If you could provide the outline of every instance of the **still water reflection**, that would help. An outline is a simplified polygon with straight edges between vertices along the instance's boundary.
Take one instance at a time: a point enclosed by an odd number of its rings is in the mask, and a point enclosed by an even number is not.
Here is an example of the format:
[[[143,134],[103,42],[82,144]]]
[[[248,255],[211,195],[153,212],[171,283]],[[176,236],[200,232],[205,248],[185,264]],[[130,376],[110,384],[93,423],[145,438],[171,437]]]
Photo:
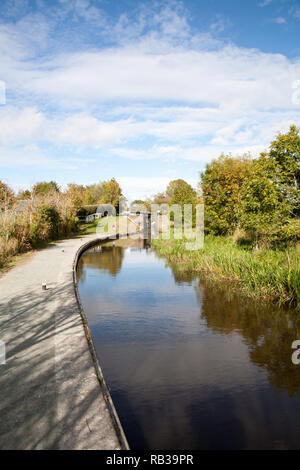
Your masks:
[[[300,367],[291,363],[291,343],[300,337],[300,320],[290,312],[284,312],[230,295],[230,289],[198,279],[188,279],[173,270],[151,250],[143,249],[140,242],[120,240],[113,246],[109,244],[89,250],[81,257],[77,271],[79,291],[102,368],[131,449],[273,449],[300,448]]]

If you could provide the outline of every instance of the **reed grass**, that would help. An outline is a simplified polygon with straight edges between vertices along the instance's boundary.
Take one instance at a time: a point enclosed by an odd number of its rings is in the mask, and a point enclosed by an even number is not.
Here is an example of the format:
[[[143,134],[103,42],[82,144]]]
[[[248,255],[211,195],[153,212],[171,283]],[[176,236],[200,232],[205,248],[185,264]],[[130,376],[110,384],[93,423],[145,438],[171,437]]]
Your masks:
[[[270,249],[262,248],[254,250],[250,247],[241,246],[235,243],[232,237],[218,237],[207,235],[205,241],[203,249],[196,251],[188,251],[185,247],[185,240],[164,240],[160,239],[152,241],[152,245],[158,254],[166,259],[169,265],[178,271],[190,271],[203,274],[217,280],[229,281],[233,283],[235,288],[239,288],[246,294],[264,300],[270,300],[282,305],[287,305],[300,310],[300,255],[299,248],[291,246],[285,249]]]

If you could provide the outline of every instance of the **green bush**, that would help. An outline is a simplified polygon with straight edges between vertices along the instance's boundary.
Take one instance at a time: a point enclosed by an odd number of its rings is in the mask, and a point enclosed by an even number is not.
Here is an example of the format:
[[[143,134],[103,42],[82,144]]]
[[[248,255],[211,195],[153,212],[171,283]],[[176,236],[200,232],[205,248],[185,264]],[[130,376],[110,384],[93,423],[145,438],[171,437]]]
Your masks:
[[[52,239],[53,238],[57,237],[59,235],[61,219],[60,215],[57,209],[53,206],[42,205],[39,209],[38,214],[40,221],[43,226],[48,227],[48,237]]]

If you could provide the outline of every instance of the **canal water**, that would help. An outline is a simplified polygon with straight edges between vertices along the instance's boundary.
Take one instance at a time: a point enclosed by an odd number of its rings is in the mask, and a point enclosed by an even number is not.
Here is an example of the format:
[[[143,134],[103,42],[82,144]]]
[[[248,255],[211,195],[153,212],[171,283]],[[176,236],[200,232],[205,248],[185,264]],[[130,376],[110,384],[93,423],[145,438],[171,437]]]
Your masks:
[[[101,366],[131,449],[300,449],[300,367],[291,362],[293,340],[300,339],[300,320],[291,312],[283,312],[272,307],[265,307],[258,302],[246,301],[226,286],[186,277],[167,266],[165,260],[157,256],[153,250],[143,248],[142,241],[118,240],[113,247],[112,243],[95,247],[85,252],[80,259],[77,272],[79,292]]]

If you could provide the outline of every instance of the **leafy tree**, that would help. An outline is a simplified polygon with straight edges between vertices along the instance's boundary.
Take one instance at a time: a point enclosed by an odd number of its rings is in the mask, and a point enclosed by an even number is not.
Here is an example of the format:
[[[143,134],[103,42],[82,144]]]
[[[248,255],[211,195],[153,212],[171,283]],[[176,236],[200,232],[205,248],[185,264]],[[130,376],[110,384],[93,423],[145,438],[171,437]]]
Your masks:
[[[300,140],[299,129],[295,125],[291,125],[288,133],[284,134],[279,133],[276,139],[270,144],[270,157],[281,167],[282,173],[282,180],[300,190]]]
[[[153,198],[153,203],[156,204],[169,204],[170,202],[170,198],[163,192],[158,192]]]
[[[0,211],[2,210],[6,210],[10,208],[11,208],[15,201],[15,196],[13,190],[6,184],[0,180]]]
[[[222,154],[218,159],[207,165],[205,170],[201,175],[201,184],[205,205],[205,229],[217,235],[232,233],[240,224],[242,205],[241,207],[242,189],[244,182],[248,179],[252,166],[252,162],[249,155],[245,155],[240,157],[235,158],[231,156],[226,156]]]
[[[201,176],[202,189],[205,202],[205,222],[206,230],[218,235],[231,234],[237,228],[242,228],[250,240],[267,242],[273,244],[300,239],[299,227],[300,201],[300,144],[299,129],[291,125],[289,132],[285,134],[278,134],[277,138],[271,142],[268,152],[262,152],[259,158],[251,160],[249,156],[235,158],[222,155],[207,166],[205,171]]]
[[[258,159],[254,161],[250,176],[243,188],[242,201],[243,210],[242,227],[258,241],[263,240],[274,243],[300,239],[299,223],[292,220],[300,214],[300,144],[299,129],[291,125],[289,132],[285,134],[278,134],[277,138],[271,143],[269,151],[262,153]]]
[[[132,204],[133,205],[141,204],[145,204],[145,201],[144,201],[140,199],[137,199],[133,201]]]
[[[86,198],[85,203],[88,204],[96,204],[100,202],[102,197],[103,197],[104,191],[103,184],[104,183],[101,182],[87,186],[86,187]]]
[[[272,173],[270,176],[273,180],[275,184],[279,186],[282,193],[291,203],[293,214],[298,215],[300,214],[300,139],[299,130],[295,125],[291,125],[288,133],[284,134],[279,133],[274,141],[271,142],[270,149],[268,155],[273,167],[271,166]]]
[[[166,193],[170,198],[170,204],[178,204],[182,206],[185,204],[193,204],[197,202],[197,194],[195,190],[186,181],[179,179],[170,182],[167,189]]]
[[[241,195],[241,206],[242,210],[241,223],[241,227],[256,240],[263,238],[273,238],[278,228],[287,222],[291,214],[291,206],[290,202],[284,195],[279,185],[274,183],[275,175],[272,175],[272,164],[266,154],[262,154],[259,159],[253,161],[251,171],[242,188]]]
[[[166,192],[166,197],[169,202],[171,206],[175,204],[181,206],[182,210],[182,215],[184,219],[184,204],[193,204],[192,211],[192,222],[194,223],[196,219],[196,205],[198,201],[197,192],[187,182],[182,179],[177,179],[172,181],[171,181],[167,187]],[[174,214],[175,213],[171,212],[170,217],[171,220],[174,220]]]
[[[130,206],[131,208],[132,209],[136,211],[142,210],[146,210],[150,211],[151,209],[151,201],[147,200],[145,200],[137,199],[133,201]]]
[[[71,204],[74,209],[78,211],[84,204],[86,200],[86,188],[82,185],[78,185],[73,183],[68,185],[68,189],[66,195],[70,198]]]
[[[27,189],[28,190],[20,190],[18,193],[17,199],[18,198],[20,200],[27,200],[31,199],[31,191]]]
[[[59,192],[59,188],[56,182],[52,181],[48,182],[40,182],[36,183],[33,187],[32,192],[35,196],[44,196],[50,193],[57,192]]]
[[[186,184],[186,182],[182,179],[175,179],[177,180],[172,180],[168,185],[166,191],[166,196],[171,200],[174,194],[174,192],[176,188]]]
[[[119,209],[119,200],[122,195],[122,191],[120,186],[114,178],[113,178],[109,181],[105,182],[104,181],[102,185],[103,187],[103,193],[101,197],[99,202],[113,205],[116,209],[117,213]]]

